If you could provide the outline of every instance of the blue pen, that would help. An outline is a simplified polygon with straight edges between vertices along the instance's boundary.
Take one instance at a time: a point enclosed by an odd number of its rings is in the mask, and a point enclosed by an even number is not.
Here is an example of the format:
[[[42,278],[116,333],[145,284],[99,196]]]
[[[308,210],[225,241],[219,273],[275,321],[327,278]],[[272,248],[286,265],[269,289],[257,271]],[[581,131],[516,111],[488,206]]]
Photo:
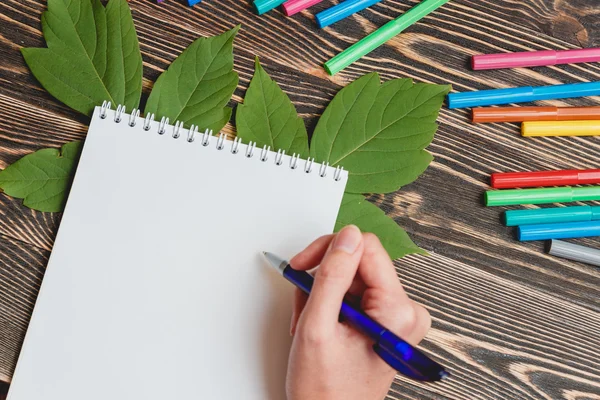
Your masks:
[[[371,6],[382,0],[346,0],[315,15],[315,19],[319,28],[323,28],[341,20],[353,14]]]
[[[582,83],[558,85],[538,87],[525,87],[476,91],[472,92],[452,93],[448,95],[448,105],[449,109],[516,103],[568,98],[592,96],[600,95],[600,82],[590,82],[586,83]]]
[[[436,381],[450,377],[442,366],[430,359],[426,355],[403,340],[369,317],[359,309],[343,300],[340,313],[344,321],[348,323],[374,341],[373,350],[390,366],[405,376],[422,381]],[[289,281],[309,295],[313,285],[314,278],[306,272],[293,269],[288,262],[271,253],[263,252],[267,261]]]
[[[600,221],[596,220],[591,221],[563,223],[528,225],[523,225],[518,227],[517,232],[517,237],[519,241],[534,241],[539,240],[562,239],[580,238],[589,237],[600,236]]]

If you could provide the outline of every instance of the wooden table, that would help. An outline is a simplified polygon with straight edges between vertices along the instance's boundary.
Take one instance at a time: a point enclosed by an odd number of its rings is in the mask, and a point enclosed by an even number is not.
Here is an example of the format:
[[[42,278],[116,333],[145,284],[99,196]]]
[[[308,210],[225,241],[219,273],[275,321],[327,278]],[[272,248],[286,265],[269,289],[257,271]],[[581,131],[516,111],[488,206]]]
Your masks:
[[[501,171],[598,167],[600,147],[596,138],[520,138],[517,124],[470,125],[468,110],[442,110],[440,128],[430,149],[437,159],[419,180],[396,193],[369,197],[408,230],[416,242],[433,254],[429,257],[410,257],[396,262],[398,273],[411,295],[430,309],[434,325],[422,347],[451,370],[454,378],[442,384],[424,386],[398,377],[388,396],[395,399],[600,399],[600,270],[544,255],[542,243],[517,243],[511,231],[500,224],[500,209],[483,207],[481,199],[490,172]],[[468,66],[469,55],[480,53],[600,46],[600,6],[597,0],[454,0],[336,77],[328,77],[321,68],[322,62],[415,4],[417,0],[385,0],[370,9],[324,30],[315,29],[312,14],[331,5],[327,0],[307,12],[288,19],[277,11],[258,18],[252,11],[249,0],[207,0],[192,9],[174,0],[157,5],[151,0],[130,1],[144,59],[145,97],[156,78],[185,47],[198,37],[217,34],[239,23],[244,25],[235,43],[235,67],[242,78],[231,105],[239,103],[252,75],[254,55],[258,55],[268,72],[288,93],[312,131],[326,104],[343,85],[368,71],[380,71],[383,80],[407,76],[419,81],[451,84],[459,91],[526,85],[542,85],[600,80],[599,64],[484,72],[472,72]],[[30,74],[18,50],[23,46],[43,46],[39,17],[46,4],[41,0],[3,0],[0,4],[2,34],[0,40],[0,169],[42,147],[58,147],[64,142],[84,138],[89,120],[53,99]],[[21,206],[21,202],[0,194],[0,380],[10,381],[61,216],[36,212]],[[546,103],[557,105],[600,105],[600,99],[589,98]]]

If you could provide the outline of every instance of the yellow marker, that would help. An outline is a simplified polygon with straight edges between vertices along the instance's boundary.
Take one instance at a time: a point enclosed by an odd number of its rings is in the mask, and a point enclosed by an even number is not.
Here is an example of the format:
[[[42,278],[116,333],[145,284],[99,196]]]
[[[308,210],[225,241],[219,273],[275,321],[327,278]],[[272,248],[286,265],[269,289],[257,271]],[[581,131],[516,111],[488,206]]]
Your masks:
[[[600,120],[583,120],[581,121],[533,121],[523,122],[522,127],[522,136],[528,137],[545,136],[593,136],[600,135]]]

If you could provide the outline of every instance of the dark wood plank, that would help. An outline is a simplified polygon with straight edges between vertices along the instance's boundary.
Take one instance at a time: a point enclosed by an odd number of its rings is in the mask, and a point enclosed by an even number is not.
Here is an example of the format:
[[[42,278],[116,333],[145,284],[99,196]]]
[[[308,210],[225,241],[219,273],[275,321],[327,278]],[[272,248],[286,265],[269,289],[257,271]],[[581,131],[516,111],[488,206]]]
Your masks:
[[[24,333],[28,325],[35,301],[43,276],[48,257],[50,252],[0,234],[0,291],[0,329],[0,381],[10,381],[22,342]]]
[[[396,193],[369,197],[410,232],[417,243],[434,254],[430,257],[412,257],[396,262],[400,276],[413,297],[431,309],[435,324],[423,347],[452,370],[454,379],[440,385],[420,385],[398,378],[388,397],[392,399],[600,399],[600,365],[597,360],[600,343],[599,269],[546,256],[540,243],[519,244],[499,222],[500,209],[483,208],[480,201],[490,172],[561,168],[591,168],[600,160],[600,146],[595,138],[520,138],[517,124],[470,125],[466,110],[442,110],[439,131],[430,149],[437,159],[419,180]],[[231,104],[240,102],[253,70],[254,55],[259,55],[265,68],[290,96],[312,131],[325,106],[341,87],[362,74],[375,70],[385,79],[411,77],[418,81],[453,84],[458,91],[525,85],[541,85],[600,80],[600,64],[590,64],[527,69],[474,72],[467,67],[470,54],[600,45],[600,10],[596,0],[532,0],[499,2],[491,0],[454,0],[335,77],[327,77],[321,67],[322,62],[413,5],[418,0],[386,0],[325,30],[316,29],[312,14],[333,4],[328,0],[290,19],[275,11],[259,17],[251,11],[250,1],[207,0],[192,9],[173,0],[157,6],[153,1],[130,1],[144,57],[144,90],[146,97],[154,80],[185,47],[198,37],[217,34],[239,23],[243,25],[235,44],[235,67],[242,78]],[[0,169],[37,149],[84,138],[89,119],[67,108],[44,91],[28,71],[18,50],[22,46],[43,46],[39,18],[46,5],[42,0],[8,0],[0,3],[3,32],[0,42]],[[19,201],[0,195],[0,379],[9,381],[61,215],[39,213],[23,208]],[[577,105],[600,104],[598,97],[546,102],[540,104]],[[591,239],[580,241],[598,247],[599,241]],[[224,131],[235,134],[233,124]]]

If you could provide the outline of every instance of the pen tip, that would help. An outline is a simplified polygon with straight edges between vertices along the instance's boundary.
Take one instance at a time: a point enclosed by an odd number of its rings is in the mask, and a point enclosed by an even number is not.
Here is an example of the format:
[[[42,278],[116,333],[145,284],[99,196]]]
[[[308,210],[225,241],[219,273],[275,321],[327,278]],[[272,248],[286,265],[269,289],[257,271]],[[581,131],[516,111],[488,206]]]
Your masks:
[[[445,371],[442,371],[438,374],[440,374],[440,378],[442,381],[447,379],[451,376],[450,375],[449,373]]]

